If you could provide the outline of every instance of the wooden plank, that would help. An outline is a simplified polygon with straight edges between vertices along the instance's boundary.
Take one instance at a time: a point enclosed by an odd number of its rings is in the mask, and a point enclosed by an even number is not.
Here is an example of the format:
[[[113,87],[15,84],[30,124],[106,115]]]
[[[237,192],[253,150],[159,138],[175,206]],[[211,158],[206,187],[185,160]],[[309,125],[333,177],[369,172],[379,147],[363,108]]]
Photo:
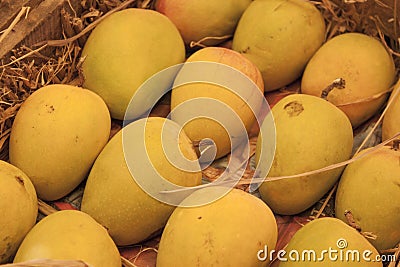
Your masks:
[[[8,27],[8,26],[23,6],[29,6],[29,0],[4,0],[2,1],[0,0],[0,31],[2,31]]]
[[[7,61],[7,56],[11,50],[21,45],[30,46],[39,42],[51,39],[62,38],[61,17],[60,12],[63,7],[69,9],[69,2],[75,7],[79,7],[79,0],[44,0],[39,3],[36,8],[33,8],[26,19],[22,19],[6,37],[2,42],[0,46],[0,57]],[[31,2],[34,4],[35,1]]]

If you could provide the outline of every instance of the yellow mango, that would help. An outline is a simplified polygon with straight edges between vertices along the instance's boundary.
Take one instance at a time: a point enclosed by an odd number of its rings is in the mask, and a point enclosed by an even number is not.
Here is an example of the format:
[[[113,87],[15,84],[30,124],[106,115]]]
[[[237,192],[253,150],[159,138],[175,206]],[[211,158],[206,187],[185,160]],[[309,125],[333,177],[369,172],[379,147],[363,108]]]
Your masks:
[[[348,165],[343,173],[341,177],[336,195],[335,208],[337,217],[347,223],[345,213],[350,211],[356,224],[360,227],[362,232],[369,232],[376,236],[375,240],[371,239],[370,242],[379,250],[389,249],[395,247],[400,241],[400,166],[399,162],[400,158],[400,151],[392,149],[391,147],[386,146]],[[366,149],[360,153],[366,153],[371,149]]]
[[[9,262],[14,256],[20,244],[25,236],[33,226],[35,224],[38,211],[37,199],[34,187],[29,178],[20,170],[14,166],[4,161],[0,161],[0,213],[2,214],[0,218],[0,264]]]
[[[395,90],[394,90],[391,95],[390,99],[392,102],[390,106],[388,108],[384,116],[382,124],[382,140],[386,140],[393,137],[396,134],[400,132],[400,81],[396,83]]]
[[[53,200],[58,199],[68,194],[85,178],[97,156],[108,141],[111,125],[109,112],[105,103],[99,96],[88,90],[68,85],[57,84],[46,86],[36,91],[25,100],[17,114],[12,127],[9,152],[10,162],[28,175],[34,185],[39,198],[46,200]]]
[[[345,80],[345,85],[343,89],[335,88],[327,95],[327,100],[337,106],[345,112],[354,127],[358,126],[374,115],[385,102],[387,96],[386,92],[388,91],[394,80],[395,74],[395,69],[393,59],[381,42],[367,35],[358,33],[346,33],[335,37],[324,44],[315,54],[308,63],[303,75],[301,83],[301,89],[302,93],[318,96],[321,96],[322,91],[336,79],[341,78]]]
[[[261,74],[257,67],[243,56],[232,50],[220,47],[209,47],[200,50],[190,56],[186,62],[189,64],[193,62],[212,62],[219,63],[209,67],[215,67],[216,71],[221,71],[219,64],[224,64],[241,72],[254,82],[257,87],[245,88],[245,93],[236,92],[234,87],[227,89],[219,84],[199,81],[197,82],[180,85],[173,88],[171,96],[171,108],[172,112],[171,119],[183,125],[183,128],[190,139],[196,144],[206,138],[212,139],[215,143],[217,149],[216,154],[216,158],[220,158],[231,152],[231,143],[232,133],[228,133],[226,126],[230,126],[234,123],[238,123],[238,119],[225,112],[223,108],[219,108],[218,114],[225,114],[221,119],[204,117],[199,115],[186,123],[181,117],[185,117],[187,112],[183,110],[175,111],[173,110],[187,101],[193,111],[209,109],[218,109],[218,107],[213,106],[213,101],[218,101],[230,108],[239,118],[243,124],[247,133],[256,121],[255,115],[252,110],[258,112],[256,103],[261,103],[263,98],[263,90],[264,86]],[[211,99],[200,106],[195,106],[191,100],[195,100],[199,98]],[[183,67],[178,74],[176,79],[178,80],[187,75],[192,74]],[[231,81],[235,81],[235,78],[227,77]],[[201,75],[196,74],[198,79],[200,79]]]
[[[233,50],[240,52],[260,69],[264,80],[265,87],[265,91],[275,90],[288,84],[299,78],[309,60],[324,41],[325,37],[325,25],[324,20],[320,12],[313,4],[308,1],[300,0],[258,0],[252,2],[242,15],[235,32],[232,46]]]
[[[216,38],[211,38],[202,42],[202,44],[211,45],[215,45],[227,39],[227,36],[232,35],[241,16],[244,11],[251,2],[251,0],[231,0],[225,1],[203,0],[157,0],[155,4],[155,9],[160,12],[166,15],[177,27],[184,40],[185,44],[189,45],[192,41],[196,42],[206,37],[218,37]]]
[[[111,236],[118,245],[127,245],[137,243],[153,236],[162,229],[175,207],[159,201],[142,189],[142,185],[138,184],[137,179],[150,181],[146,174],[150,172],[140,159],[148,156],[154,168],[162,177],[171,182],[183,186],[195,186],[201,183],[201,172],[191,172],[180,169],[169,162],[164,153],[163,145],[168,146],[178,145],[182,153],[187,159],[197,161],[197,156],[191,142],[182,130],[178,139],[171,133],[180,127],[177,124],[167,119],[156,117],[149,118],[136,121],[126,126],[113,137],[100,154],[93,166],[87,181],[83,196],[81,210],[89,214],[108,229]],[[139,153],[139,159],[135,161],[124,153],[124,149],[128,149],[126,142],[131,142],[129,147],[134,148],[140,146],[139,142],[146,142],[146,151],[144,155],[140,150],[132,153]],[[133,177],[130,171],[132,164],[144,171],[143,177]],[[166,123],[164,131],[164,144],[161,139],[164,123]],[[140,134],[146,128],[144,140]],[[122,140],[129,137],[128,141]]]
[[[46,217],[36,224],[24,239],[15,256],[14,263],[37,259],[81,260],[93,267],[120,267],[121,263],[119,251],[104,227],[99,224],[92,218],[88,215],[82,212],[74,210],[66,210],[57,212]]]
[[[82,57],[84,61],[82,65],[82,71],[84,78],[84,86],[100,95],[107,104],[113,118],[122,120],[129,103],[138,88],[151,76],[164,69],[183,62],[185,58],[185,49],[183,41],[174,24],[165,16],[153,10],[136,8],[129,8],[113,14],[97,25],[90,35],[82,52]],[[153,107],[145,105],[144,102],[134,107],[140,115]]]
[[[270,132],[269,125],[263,123],[257,144],[256,159],[258,163],[257,170],[261,178],[266,176],[266,180],[259,188],[262,198],[275,213],[290,215],[302,212],[318,201],[334,184],[340,176],[343,167],[321,173],[293,178],[268,181],[268,177],[273,177],[298,174],[319,169],[349,159],[352,150],[353,140],[353,133],[350,122],[344,113],[332,104],[318,97],[301,94],[296,94],[283,97],[272,109],[272,114],[274,118],[276,129],[276,149],[271,168],[267,165],[271,162],[265,157],[272,157],[268,150],[270,140],[262,141],[263,132]]]
[[[167,267],[174,266],[178,267],[195,266],[233,267],[238,266],[254,267],[259,266],[267,266],[268,261],[259,261],[257,257],[258,251],[267,246],[274,250],[277,240],[277,225],[273,214],[269,207],[258,198],[239,189],[233,189],[226,194],[226,188],[216,186],[198,190],[187,197],[182,203],[182,207],[177,207],[170,217],[162,235],[158,250],[157,261],[157,267]],[[191,206],[191,204],[196,203],[200,200],[205,203],[211,198],[218,195],[223,196],[213,202],[200,206]]]
[[[285,254],[281,253],[281,261],[278,267],[288,267],[292,266],[299,267],[312,267],[317,266],[336,267],[382,267],[383,265],[380,259],[378,251],[367,241],[368,240],[353,228],[338,219],[329,217],[325,217],[311,221],[297,231],[284,249]]]

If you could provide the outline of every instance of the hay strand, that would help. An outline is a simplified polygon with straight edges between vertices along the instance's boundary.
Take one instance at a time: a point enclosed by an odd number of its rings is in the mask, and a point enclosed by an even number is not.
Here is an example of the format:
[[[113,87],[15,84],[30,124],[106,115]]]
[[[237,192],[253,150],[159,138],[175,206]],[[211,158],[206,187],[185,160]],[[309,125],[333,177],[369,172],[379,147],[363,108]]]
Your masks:
[[[227,40],[232,37],[234,36],[232,35],[225,35],[223,36],[208,36],[201,39],[197,41],[191,41],[189,45],[191,47],[189,48],[199,47],[204,48],[208,46],[204,44],[204,43],[208,41],[218,41],[222,42]]]
[[[62,40],[50,40],[36,44],[35,46],[45,45],[52,46],[64,46],[77,40],[81,37],[82,37],[88,33],[92,30],[101,22],[112,14],[125,8],[131,4],[135,3],[137,1],[135,0],[127,0],[118,6],[108,12],[82,30],[81,32],[72,37]]]
[[[397,248],[391,253],[394,253],[394,259],[396,260],[389,262],[391,263],[387,266],[389,267],[397,267],[395,266],[399,267],[400,265],[400,242],[397,246]],[[396,264],[397,263],[399,264]]]
[[[360,152],[365,145],[368,140],[369,140],[373,133],[376,129],[383,119],[389,107],[393,104],[394,100],[398,97],[400,90],[400,83],[397,83],[394,89],[395,90],[394,93],[393,97],[390,99],[389,100],[385,108],[381,114],[378,120],[368,134],[362,143],[359,147],[356,152],[356,154]]]
[[[46,216],[47,216],[54,213],[58,211],[58,210],[47,204],[47,203],[40,199],[38,199],[38,206],[39,212]]]

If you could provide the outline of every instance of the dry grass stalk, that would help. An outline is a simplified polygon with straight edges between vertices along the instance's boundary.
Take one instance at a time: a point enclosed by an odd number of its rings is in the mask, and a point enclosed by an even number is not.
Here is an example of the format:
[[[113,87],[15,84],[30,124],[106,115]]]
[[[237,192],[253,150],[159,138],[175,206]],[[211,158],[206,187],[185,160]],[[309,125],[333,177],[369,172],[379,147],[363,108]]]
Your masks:
[[[391,262],[388,266],[389,267],[400,267],[400,243],[399,243],[392,253],[394,253],[394,257],[396,260]]]
[[[191,48],[196,47],[200,47],[204,48],[208,46],[203,43],[205,43],[210,40],[212,41],[217,40],[221,42],[225,41],[233,37],[233,35],[226,35],[222,36],[211,36],[205,37],[197,41],[191,41],[189,45],[190,47]]]
[[[43,45],[46,44],[49,46],[64,46],[77,40],[85,35],[95,28],[99,23],[112,14],[118,11],[126,8],[130,5],[136,2],[136,0],[129,0],[124,2],[118,6],[109,11],[105,14],[92,23],[90,24],[80,32],[77,34],[69,38],[62,40],[49,40],[43,43],[38,43],[37,46]]]
[[[148,247],[142,248],[144,247],[140,245],[140,249],[138,253],[132,257],[129,258],[129,259],[122,257],[121,256],[122,263],[124,267],[138,267],[135,263],[136,261],[140,256],[142,254],[149,251],[153,252],[158,253],[158,251],[156,248],[152,247]]]
[[[250,158],[254,156],[256,150],[257,142],[257,136],[250,138],[249,143],[250,148],[249,149],[249,156],[247,159],[247,164],[243,174],[240,180],[246,180],[251,181],[254,175],[254,170],[252,170],[250,163]],[[220,167],[209,166],[202,171],[203,177],[205,179],[209,182],[213,182],[216,180],[225,172],[226,168]],[[249,191],[250,182],[243,184],[238,184],[234,187],[245,191]],[[227,157],[227,161],[229,162],[230,156],[229,154]]]
[[[39,199],[38,200],[38,206],[39,212],[46,216],[47,216],[54,213],[58,211],[58,210],[49,205],[45,202]]]

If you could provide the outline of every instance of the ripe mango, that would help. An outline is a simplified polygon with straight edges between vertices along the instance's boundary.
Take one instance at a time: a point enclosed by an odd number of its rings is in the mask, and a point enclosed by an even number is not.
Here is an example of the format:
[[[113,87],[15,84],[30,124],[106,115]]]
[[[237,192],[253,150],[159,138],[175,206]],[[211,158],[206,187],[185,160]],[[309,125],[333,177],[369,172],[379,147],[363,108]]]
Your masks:
[[[0,161],[0,212],[2,215],[0,218],[0,264],[9,262],[14,256],[20,244],[25,236],[33,226],[35,224],[38,211],[37,198],[34,187],[29,178],[20,170],[14,166],[4,161]]]
[[[181,36],[173,23],[165,16],[155,11],[147,9],[129,8],[113,14],[97,25],[90,35],[82,52],[82,57],[84,61],[82,65],[82,71],[84,78],[84,86],[100,95],[107,104],[113,118],[122,120],[129,103],[134,94],[141,84],[153,75],[166,68],[183,62],[185,58],[185,48]],[[142,114],[152,107],[142,104],[135,107],[137,113]]]
[[[191,186],[200,185],[202,176],[200,171],[192,172],[183,170],[175,166],[165,157],[163,145],[172,146],[179,143],[179,148],[187,159],[197,161],[197,156],[189,138],[181,131],[178,140],[170,133],[180,128],[177,124],[167,119],[155,117],[136,121],[126,126],[113,137],[105,147],[95,162],[89,175],[83,195],[81,210],[89,214],[108,229],[111,236],[117,245],[127,245],[137,243],[150,237],[162,229],[175,207],[164,203],[157,200],[144,191],[135,179],[146,179],[151,177],[133,177],[129,167],[126,162],[131,160],[124,155],[125,143],[122,138],[131,138],[131,142],[146,142],[146,154],[139,154],[142,158],[149,156],[154,168],[163,177],[172,183],[184,186]],[[129,162],[140,168],[145,167],[141,161]],[[143,131],[144,125],[146,130],[145,139],[143,141],[138,131]],[[161,135],[165,123],[164,140],[162,144]],[[123,136],[123,131],[129,131],[130,137]]]
[[[225,188],[215,186],[198,190],[186,198],[182,203],[185,207],[177,207],[170,217],[161,237],[157,259],[157,267],[212,266],[216,267],[241,266],[251,267],[260,266],[267,266],[268,261],[262,262],[258,260],[257,254],[265,245],[274,250],[277,240],[277,225],[273,214],[269,207],[258,198],[239,189],[233,189],[223,196],[227,192]],[[215,201],[201,206],[191,207],[191,203],[197,203],[200,199],[205,201],[218,194],[222,197]]]
[[[340,168],[316,174],[287,179],[268,181],[268,177],[272,177],[298,174],[319,169],[349,159],[352,150],[353,140],[353,133],[351,125],[346,115],[339,109],[329,102],[317,97],[301,94],[295,94],[284,97],[271,109],[275,121],[276,131],[276,149],[271,168],[267,167],[270,161],[266,158],[273,156],[268,152],[270,140],[262,141],[262,134],[271,131],[263,123],[257,143],[256,159],[258,163],[257,170],[259,177],[266,177],[266,181],[259,188],[262,198],[271,208],[276,213],[288,215],[300,213],[314,204],[332,187],[339,177],[344,168]]]
[[[171,96],[171,119],[182,125],[185,132],[194,143],[199,143],[202,139],[209,138],[215,142],[217,150],[216,153],[216,158],[220,158],[231,152],[231,135],[225,127],[238,123],[242,123],[248,133],[256,119],[252,109],[258,114],[263,98],[264,86],[260,72],[254,64],[240,54],[230,49],[219,47],[208,47],[198,51],[190,56],[186,62],[189,64],[193,62],[212,62],[219,63],[208,67],[214,68],[218,75],[223,75],[224,70],[219,64],[224,64],[241,72],[254,82],[255,86],[243,88],[244,93],[238,92],[232,87],[228,89],[218,84],[200,81],[202,75],[196,74],[197,82],[184,84],[173,88]],[[182,110],[174,111],[178,106],[186,102],[196,116],[191,120],[186,123],[187,110]],[[220,119],[201,116],[201,112],[206,109],[214,109],[220,114],[228,114]],[[238,115],[239,119],[229,114],[221,107],[217,107],[213,105],[213,101],[218,101],[223,104],[232,109],[234,113]],[[187,75],[192,75],[184,66],[178,74],[176,80],[181,79]],[[207,102],[198,106],[194,106],[196,98],[206,98]],[[230,77],[225,78],[235,82],[235,77]]]
[[[9,155],[11,163],[19,168],[28,175],[34,185],[39,198],[46,200],[53,200],[61,198],[73,190],[87,175],[94,161],[109,138],[111,125],[109,112],[105,103],[100,97],[91,91],[74,86],[58,84],[43,87],[30,95],[22,105],[16,116],[11,133]]]
[[[265,91],[275,90],[288,84],[299,78],[309,60],[324,41],[325,37],[325,25],[324,20],[320,12],[313,4],[308,1],[300,0],[258,0],[252,2],[242,15],[235,32],[233,40],[232,48],[241,53],[256,65],[260,70],[264,79]]]
[[[360,227],[362,232],[370,232],[378,237],[374,240],[369,241],[379,250],[389,249],[395,247],[400,241],[400,166],[399,162],[400,158],[400,151],[392,149],[391,147],[386,146],[348,165],[343,173],[337,190],[335,203],[336,217],[347,222],[345,212],[350,211],[356,224]],[[366,153],[371,149],[366,149],[359,153]]]
[[[81,260],[93,267],[121,267],[121,262],[119,252],[116,246],[107,232],[107,230],[88,215],[82,212],[74,210],[65,210],[57,212],[46,217],[36,224],[24,239],[15,256],[14,263],[22,262],[35,259]]]
[[[379,253],[360,233],[350,226],[335,218],[329,217],[316,219],[308,223],[295,233],[285,249],[285,255],[280,256],[288,261],[281,260],[279,267],[288,267],[292,266],[299,267],[327,266],[332,267],[381,267],[384,265],[379,260]]]
[[[237,24],[242,14],[251,2],[251,0],[231,0],[225,1],[203,0],[157,0],[155,4],[155,9],[160,12],[166,15],[177,27],[184,40],[185,44],[189,45],[192,41],[196,42],[206,37],[222,37],[233,34]],[[201,43],[208,46],[215,45],[221,42],[228,38],[223,39],[210,39]]]
[[[358,33],[346,33],[335,37],[328,41],[319,49],[308,63],[303,75],[301,83],[301,89],[302,93],[318,96],[321,96],[322,91],[336,79],[341,78],[345,80],[345,85],[343,89],[335,88],[328,94],[327,100],[339,107],[347,114],[354,128],[358,126],[374,115],[385,102],[387,96],[384,92],[388,91],[394,80],[395,74],[394,61],[381,42],[367,35]]]
[[[382,140],[386,140],[393,137],[396,134],[400,132],[400,82],[397,82],[395,88],[391,94],[390,100],[393,101],[391,104],[388,108],[384,116],[382,124]]]

